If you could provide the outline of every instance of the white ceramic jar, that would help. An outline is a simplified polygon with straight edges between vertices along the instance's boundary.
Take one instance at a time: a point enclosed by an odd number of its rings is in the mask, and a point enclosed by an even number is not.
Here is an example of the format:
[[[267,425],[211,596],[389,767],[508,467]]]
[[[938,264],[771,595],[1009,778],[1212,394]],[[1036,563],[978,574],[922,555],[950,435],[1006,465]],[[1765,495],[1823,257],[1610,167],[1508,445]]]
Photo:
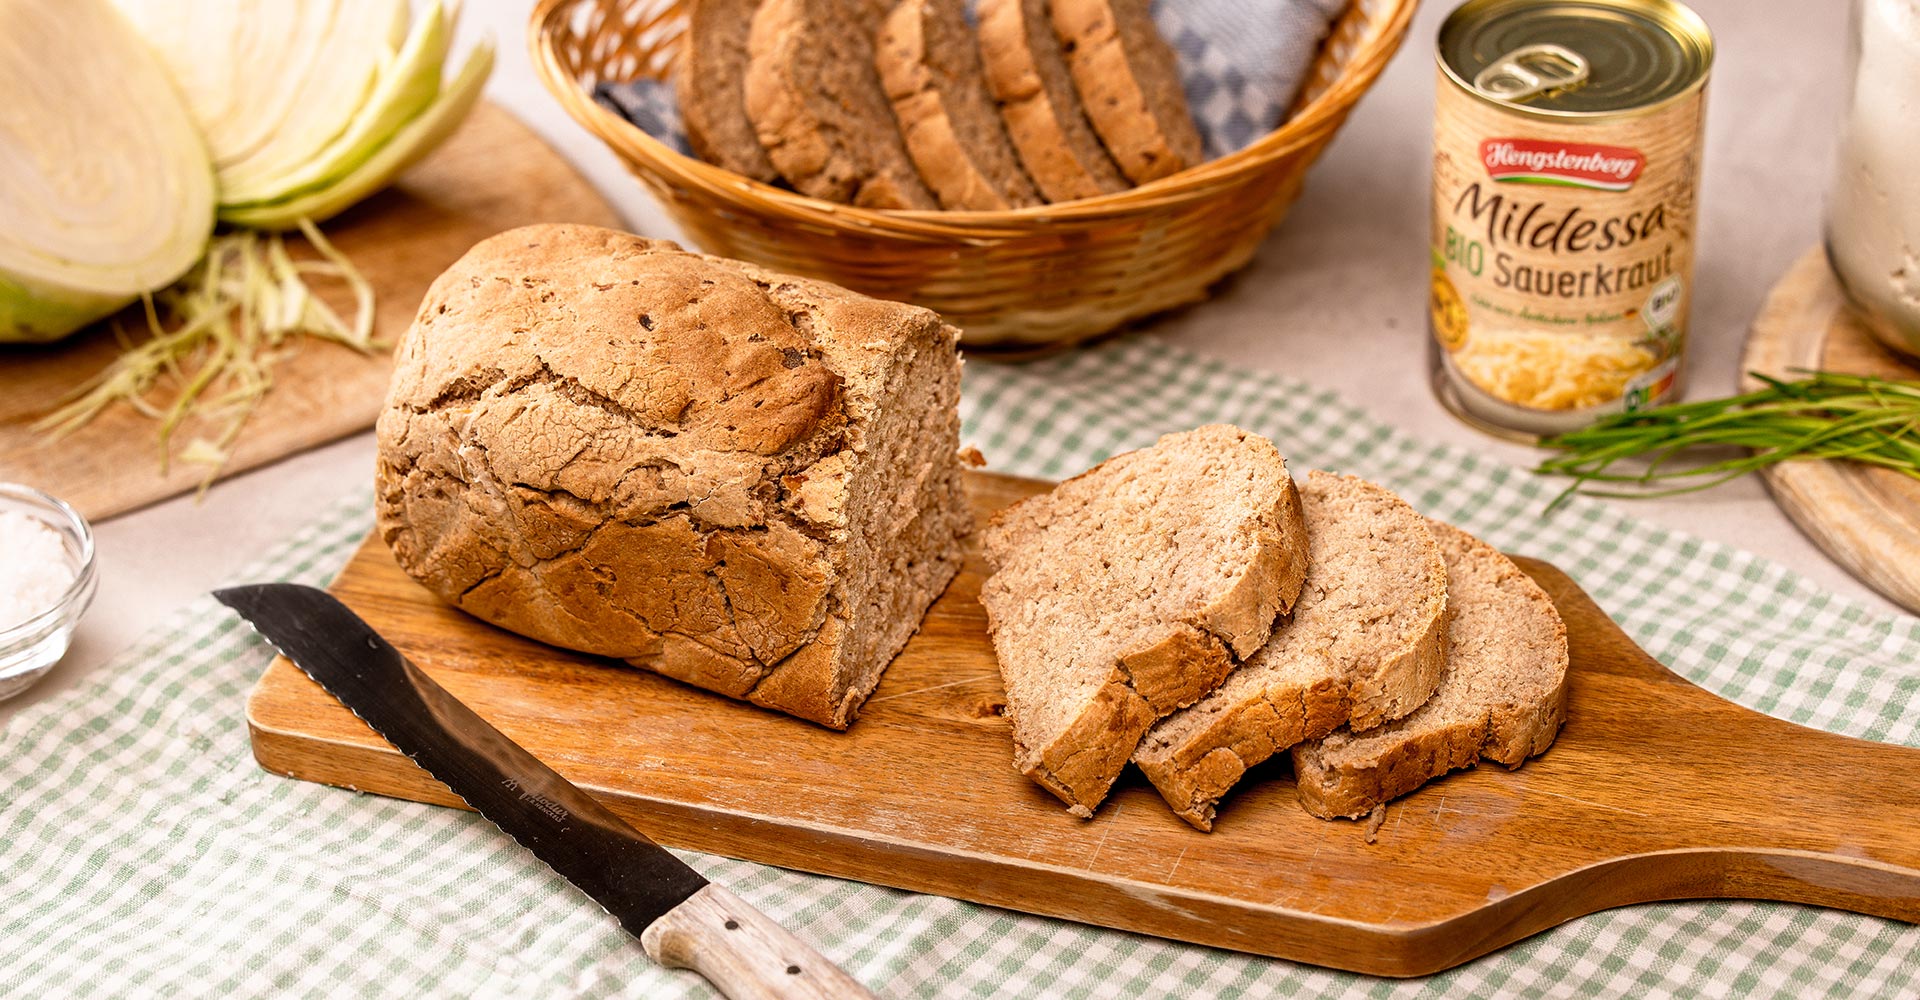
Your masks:
[[[1828,207],[1826,243],[1829,260],[1860,317],[1881,341],[1906,355],[1920,357],[1920,0],[1853,0],[1850,95]]]

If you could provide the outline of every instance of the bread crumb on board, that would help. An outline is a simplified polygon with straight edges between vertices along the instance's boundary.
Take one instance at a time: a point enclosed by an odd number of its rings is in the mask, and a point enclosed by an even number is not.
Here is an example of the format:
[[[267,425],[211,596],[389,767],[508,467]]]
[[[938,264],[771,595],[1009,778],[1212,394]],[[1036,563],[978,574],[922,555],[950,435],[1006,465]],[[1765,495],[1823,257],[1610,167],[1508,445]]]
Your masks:
[[[1383,827],[1386,814],[1386,804],[1382,803],[1375,806],[1368,816],[1365,829],[1365,840],[1369,845],[1377,842],[1379,830]]]

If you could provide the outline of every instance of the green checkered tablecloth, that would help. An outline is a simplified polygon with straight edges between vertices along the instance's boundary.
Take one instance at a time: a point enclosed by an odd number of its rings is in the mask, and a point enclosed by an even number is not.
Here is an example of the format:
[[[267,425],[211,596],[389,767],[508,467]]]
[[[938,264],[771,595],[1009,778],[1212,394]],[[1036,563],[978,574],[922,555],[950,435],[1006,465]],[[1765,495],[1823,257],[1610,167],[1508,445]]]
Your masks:
[[[270,651],[205,597],[181,610],[84,686],[20,713],[0,735],[0,996],[709,996],[703,980],[655,967],[612,920],[485,821],[465,813],[269,777],[251,760],[243,704]],[[1388,484],[1425,512],[1456,522],[1506,549],[1548,558],[1568,571],[1654,655],[1714,692],[1784,719],[1868,739],[1920,745],[1920,619],[1886,616],[1825,592],[1765,560],[1635,520],[1626,507],[1582,500],[1548,520],[1539,516],[1556,486],[1455,448],[1432,446],[1380,424],[1337,398],[1282,379],[1239,372],[1136,339],[1025,367],[969,366],[965,432],[1000,470],[1057,477],[1176,429],[1225,420],[1271,435],[1295,466],[1347,470]],[[1588,916],[1429,980],[1387,981],[1179,944],[709,856],[684,855],[698,868],[812,941],[861,980],[890,996],[1155,997],[1623,996],[1662,993],[1701,997],[1920,996],[1920,927],[1814,908],[1733,902],[1644,905]],[[241,576],[325,583],[371,523],[365,493],[345,501]]]

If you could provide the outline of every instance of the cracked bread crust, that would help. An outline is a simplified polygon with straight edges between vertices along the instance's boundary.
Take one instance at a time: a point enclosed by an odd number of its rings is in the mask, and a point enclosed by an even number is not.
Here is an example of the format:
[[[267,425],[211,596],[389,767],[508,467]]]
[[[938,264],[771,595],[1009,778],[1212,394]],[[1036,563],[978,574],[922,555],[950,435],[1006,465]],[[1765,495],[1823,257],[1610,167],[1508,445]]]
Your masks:
[[[1443,669],[1448,630],[1447,568],[1426,520],[1391,492],[1359,478],[1314,471],[1300,487],[1309,543],[1307,578],[1291,620],[1277,625],[1273,637],[1221,686],[1192,707],[1158,722],[1142,741],[1134,759],[1176,814],[1198,829],[1210,831],[1220,799],[1254,766],[1300,742],[1321,738],[1353,720],[1370,725],[1414,711],[1433,692]]]
[[[1306,540],[1297,494],[1278,451],[1265,439],[1224,424],[1166,436],[1150,448],[1118,456],[1038,497],[1011,506],[991,520],[982,544],[991,572],[980,594],[1007,692],[1017,768],[1065,802],[1074,815],[1090,818],[1153,721],[1200,698],[1265,641],[1278,614],[1292,605],[1305,573]]]
[[[1470,767],[1483,758],[1514,768],[1550,747],[1565,720],[1569,658],[1565,625],[1548,594],[1497,549],[1450,525],[1432,521],[1431,528],[1446,558],[1454,611],[1444,677],[1430,700],[1412,715],[1367,732],[1338,731],[1322,739],[1301,744],[1292,750],[1298,798],[1307,811],[1321,818],[1356,818],[1453,770]]]
[[[378,527],[403,569],[444,599],[484,620],[552,644],[619,658],[699,686],[842,729],[959,566],[956,538],[968,524],[959,476],[957,332],[929,311],[591,226],[532,226],[484,240],[436,281],[398,350],[395,373],[378,428]]]

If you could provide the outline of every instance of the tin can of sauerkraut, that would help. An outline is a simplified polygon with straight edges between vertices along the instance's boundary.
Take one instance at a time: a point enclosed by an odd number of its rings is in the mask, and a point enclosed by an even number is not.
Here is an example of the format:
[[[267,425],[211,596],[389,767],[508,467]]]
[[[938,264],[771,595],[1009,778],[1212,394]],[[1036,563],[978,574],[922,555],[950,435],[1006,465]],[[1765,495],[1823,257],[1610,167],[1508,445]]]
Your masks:
[[[1439,32],[1432,207],[1430,365],[1434,389],[1447,407],[1473,424],[1510,437],[1531,439],[1581,428],[1602,416],[1679,398],[1690,306],[1705,87],[1714,51],[1710,32],[1696,13],[1673,0],[1470,0],[1452,13]]]

